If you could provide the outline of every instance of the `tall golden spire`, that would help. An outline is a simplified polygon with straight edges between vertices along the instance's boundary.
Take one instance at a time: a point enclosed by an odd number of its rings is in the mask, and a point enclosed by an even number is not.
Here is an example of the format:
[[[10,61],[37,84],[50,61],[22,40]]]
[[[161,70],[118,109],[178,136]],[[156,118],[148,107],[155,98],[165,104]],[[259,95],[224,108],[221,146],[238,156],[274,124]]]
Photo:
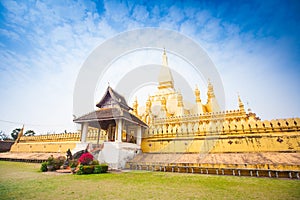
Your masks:
[[[166,53],[166,51],[165,48],[162,57],[162,65],[158,79],[159,83],[158,89],[174,89],[174,83],[173,79],[172,74],[169,67],[168,66],[168,59]]]

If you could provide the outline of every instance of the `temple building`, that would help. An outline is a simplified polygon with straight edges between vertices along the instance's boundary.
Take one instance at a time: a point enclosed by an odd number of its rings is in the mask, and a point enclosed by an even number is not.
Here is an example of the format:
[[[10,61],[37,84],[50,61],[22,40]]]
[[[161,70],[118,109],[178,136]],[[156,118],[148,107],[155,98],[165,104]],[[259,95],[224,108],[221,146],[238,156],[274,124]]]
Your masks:
[[[192,167],[187,169],[198,169],[204,166],[208,169],[213,169],[217,174],[219,169],[228,169],[293,170],[300,171],[300,118],[265,120],[263,121],[253,113],[250,109],[246,110],[240,96],[237,97],[237,110],[220,110],[214,91],[212,83],[208,81],[207,90],[207,101],[203,102],[200,96],[200,91],[198,87],[194,88],[195,101],[192,106],[186,107],[182,93],[174,88],[174,80],[168,64],[168,59],[165,49],[162,56],[162,66],[158,78],[158,87],[156,93],[149,95],[145,105],[140,105],[136,98],[131,109],[124,97],[109,86],[97,106],[96,110],[75,119],[74,122],[81,124],[81,132],[50,135],[31,136],[27,137],[23,136],[12,147],[11,152],[57,152],[66,152],[68,148],[74,153],[87,148],[99,161],[108,163],[111,168],[121,169],[134,166],[144,170],[152,166],[153,171],[158,169],[154,167],[158,165],[166,171],[167,167],[174,166]],[[173,167],[168,169],[174,171]]]
[[[91,142],[92,147],[90,150],[94,152],[98,149],[99,151],[97,155],[99,161],[109,163],[112,168],[124,168],[126,163],[127,159],[133,158],[135,154],[139,152],[142,138],[142,133],[148,126],[136,116],[130,113],[131,107],[128,106],[124,97],[116,92],[110,87],[108,87],[103,97],[97,105],[98,110],[89,113],[74,120],[75,123],[80,123],[82,128],[81,135],[81,143],[77,144],[76,148],[73,149],[73,153],[87,148],[89,144],[87,142],[88,126],[98,129],[97,142],[98,148]],[[101,141],[102,145],[100,147],[100,134],[102,130],[104,131],[105,139]]]

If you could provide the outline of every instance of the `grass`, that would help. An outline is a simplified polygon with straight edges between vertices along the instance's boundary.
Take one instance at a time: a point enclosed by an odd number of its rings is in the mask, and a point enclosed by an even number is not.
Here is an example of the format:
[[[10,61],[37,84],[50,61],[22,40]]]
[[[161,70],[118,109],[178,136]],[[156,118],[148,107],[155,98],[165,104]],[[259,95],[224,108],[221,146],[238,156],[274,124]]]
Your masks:
[[[96,174],[90,175],[72,175],[68,174],[58,175],[55,173],[43,173],[39,172],[40,164],[24,163],[0,161],[0,199],[61,199],[153,199],[251,199],[300,199],[300,181],[298,180],[259,178],[244,177],[186,174],[155,172],[135,171],[119,173]]]

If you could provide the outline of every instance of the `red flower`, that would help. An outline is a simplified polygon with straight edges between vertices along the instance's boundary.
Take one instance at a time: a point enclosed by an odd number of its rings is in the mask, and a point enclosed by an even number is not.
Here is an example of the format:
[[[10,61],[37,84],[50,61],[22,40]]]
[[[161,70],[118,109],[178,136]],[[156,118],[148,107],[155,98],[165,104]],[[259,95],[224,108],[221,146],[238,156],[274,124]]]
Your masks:
[[[86,165],[91,164],[89,163],[93,161],[93,155],[88,152],[83,154],[82,154],[79,159],[78,161],[83,165]]]

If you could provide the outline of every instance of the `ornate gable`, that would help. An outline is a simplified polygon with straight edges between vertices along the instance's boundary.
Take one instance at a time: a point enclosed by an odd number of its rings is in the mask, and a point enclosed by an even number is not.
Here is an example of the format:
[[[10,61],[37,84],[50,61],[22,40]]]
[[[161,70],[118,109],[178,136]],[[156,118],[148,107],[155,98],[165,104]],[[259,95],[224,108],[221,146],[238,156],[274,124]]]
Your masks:
[[[124,97],[116,92],[109,86],[108,87],[104,95],[98,104],[95,105],[99,108],[108,108],[119,107],[124,109],[128,111],[133,109],[127,105],[127,103]]]

